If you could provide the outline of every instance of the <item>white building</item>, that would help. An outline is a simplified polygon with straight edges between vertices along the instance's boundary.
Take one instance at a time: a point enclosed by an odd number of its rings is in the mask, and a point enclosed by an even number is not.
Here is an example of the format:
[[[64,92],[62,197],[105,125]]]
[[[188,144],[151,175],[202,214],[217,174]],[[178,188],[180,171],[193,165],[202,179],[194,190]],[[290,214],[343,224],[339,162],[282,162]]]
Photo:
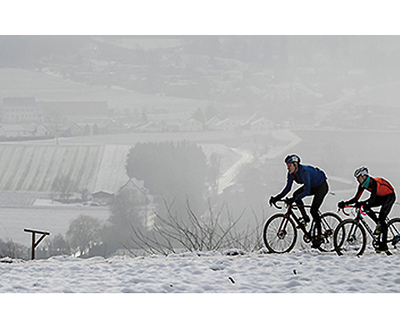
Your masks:
[[[3,123],[15,124],[31,122],[42,122],[42,118],[43,114],[41,103],[37,103],[34,97],[18,98],[8,97],[10,98],[3,98],[2,110],[1,121]]]

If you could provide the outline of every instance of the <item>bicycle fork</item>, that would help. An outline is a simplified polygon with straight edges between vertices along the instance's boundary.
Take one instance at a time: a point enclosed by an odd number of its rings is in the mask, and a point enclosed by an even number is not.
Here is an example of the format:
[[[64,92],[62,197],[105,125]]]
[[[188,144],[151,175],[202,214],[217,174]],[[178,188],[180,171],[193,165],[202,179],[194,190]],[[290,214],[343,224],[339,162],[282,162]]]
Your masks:
[[[288,212],[284,215],[284,219],[281,223],[278,229],[277,235],[279,239],[284,239],[287,234],[286,226],[287,226],[289,216],[289,212]]]
[[[361,222],[360,220],[356,220],[356,222],[351,225],[349,233],[347,236],[346,241],[351,245],[352,245],[358,242],[357,236],[356,233],[360,226],[361,226]]]
[[[395,250],[397,247],[397,245],[400,241],[400,233],[398,229],[393,225],[392,225],[388,227],[388,234],[390,230],[390,233],[393,238],[390,242]]]

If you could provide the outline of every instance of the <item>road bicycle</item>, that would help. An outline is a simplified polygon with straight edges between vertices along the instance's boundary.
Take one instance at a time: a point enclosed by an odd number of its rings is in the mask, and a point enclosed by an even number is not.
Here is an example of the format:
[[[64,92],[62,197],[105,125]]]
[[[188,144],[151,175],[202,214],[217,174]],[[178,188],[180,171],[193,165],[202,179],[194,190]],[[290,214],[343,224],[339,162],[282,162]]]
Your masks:
[[[287,209],[285,213],[278,213],[271,216],[265,223],[263,231],[263,237],[264,243],[270,253],[283,253],[290,252],[294,247],[296,243],[298,235],[298,229],[303,232],[303,242],[310,243],[315,235],[315,223],[313,219],[311,219],[309,231],[303,222],[303,218],[297,204],[288,201],[288,199],[284,199],[277,202],[283,202]],[[332,212],[327,212],[322,214],[320,212],[323,241],[318,249],[325,252],[334,251],[333,238],[333,234],[336,228],[341,222],[341,218],[336,214]],[[304,205],[305,209],[309,210],[310,205]],[[279,209],[283,208],[274,203],[274,206]]]
[[[363,211],[362,206],[356,206],[347,206],[341,210],[346,216],[350,216],[345,210],[345,208],[353,208],[355,211],[355,217],[343,220],[337,227],[334,233],[334,247],[338,255],[348,255],[361,256],[365,251],[367,243],[367,238],[366,231],[371,238],[373,248],[378,248],[380,236],[375,234],[364,217],[368,214]],[[395,251],[400,242],[400,218],[391,219],[387,218],[386,221],[388,228],[388,233],[387,242],[390,253]]]

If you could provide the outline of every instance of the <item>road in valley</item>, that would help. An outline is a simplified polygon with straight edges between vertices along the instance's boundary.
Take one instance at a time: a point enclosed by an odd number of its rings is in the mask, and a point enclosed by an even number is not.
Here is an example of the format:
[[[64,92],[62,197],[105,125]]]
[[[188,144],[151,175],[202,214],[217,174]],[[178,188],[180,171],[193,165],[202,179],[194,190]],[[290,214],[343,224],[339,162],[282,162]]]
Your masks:
[[[243,149],[232,148],[233,151],[239,154],[240,154],[241,158],[237,161],[224,173],[219,177],[218,182],[218,194],[222,193],[224,189],[234,184],[234,181],[242,166],[247,163],[251,163],[254,159],[254,158],[251,152]]]

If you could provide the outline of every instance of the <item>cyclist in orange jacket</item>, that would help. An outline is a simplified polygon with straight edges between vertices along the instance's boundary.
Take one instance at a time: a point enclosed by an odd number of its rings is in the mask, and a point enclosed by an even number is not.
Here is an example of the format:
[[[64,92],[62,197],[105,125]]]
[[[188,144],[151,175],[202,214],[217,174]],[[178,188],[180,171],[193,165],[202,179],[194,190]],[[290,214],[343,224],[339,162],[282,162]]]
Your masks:
[[[381,238],[378,247],[375,251],[379,253],[382,252],[389,254],[387,243],[387,228],[386,219],[389,214],[396,199],[395,191],[392,185],[384,178],[372,177],[368,175],[368,168],[362,167],[355,170],[354,175],[359,184],[356,194],[353,198],[347,201],[342,201],[338,203],[338,208],[343,208],[347,205],[352,204],[362,205],[368,215],[377,225],[374,234],[381,234]],[[360,202],[358,201],[365,189],[371,193],[370,199]],[[381,206],[378,219],[375,213],[371,208]]]

